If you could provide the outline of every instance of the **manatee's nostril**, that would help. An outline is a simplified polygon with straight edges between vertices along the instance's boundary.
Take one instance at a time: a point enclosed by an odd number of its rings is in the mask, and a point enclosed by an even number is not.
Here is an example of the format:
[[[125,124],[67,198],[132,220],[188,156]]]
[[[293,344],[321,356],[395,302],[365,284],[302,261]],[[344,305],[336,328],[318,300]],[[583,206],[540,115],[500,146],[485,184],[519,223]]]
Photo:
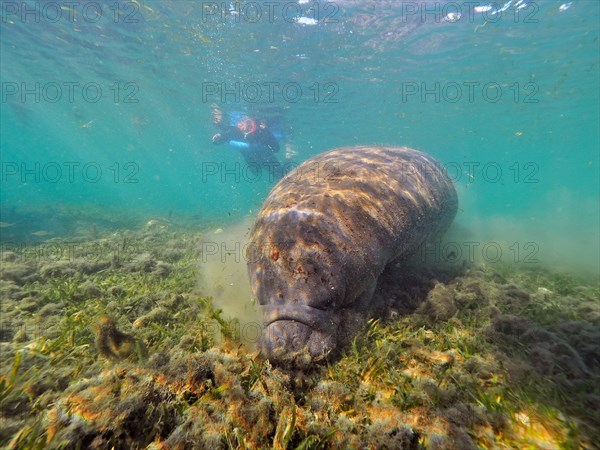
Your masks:
[[[293,327],[292,334],[290,334],[288,339],[289,347],[293,351],[297,351],[301,349],[307,345],[307,341],[306,336],[299,334],[297,327]]]
[[[261,346],[264,350],[265,354],[270,355],[275,353],[277,349],[281,348],[285,349],[287,346],[287,336],[286,331],[282,324],[276,322],[267,327],[264,331],[261,341]]]

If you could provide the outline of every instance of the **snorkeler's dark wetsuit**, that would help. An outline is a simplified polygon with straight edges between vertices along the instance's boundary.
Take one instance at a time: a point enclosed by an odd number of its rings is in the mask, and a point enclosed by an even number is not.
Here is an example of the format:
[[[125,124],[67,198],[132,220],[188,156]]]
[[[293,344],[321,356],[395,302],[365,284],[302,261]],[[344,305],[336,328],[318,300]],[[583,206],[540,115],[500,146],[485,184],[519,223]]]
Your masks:
[[[237,127],[233,126],[223,127],[213,139],[213,144],[221,144],[235,141],[247,143],[249,147],[240,150],[253,176],[258,176],[261,170],[266,168],[277,178],[281,178],[281,165],[274,155],[280,148],[278,141],[273,134],[267,128],[257,127],[255,131],[245,134]]]
[[[247,135],[246,140],[250,145],[252,147],[263,147],[273,153],[279,151],[280,147],[278,142],[274,135],[267,129],[258,127],[256,131]]]

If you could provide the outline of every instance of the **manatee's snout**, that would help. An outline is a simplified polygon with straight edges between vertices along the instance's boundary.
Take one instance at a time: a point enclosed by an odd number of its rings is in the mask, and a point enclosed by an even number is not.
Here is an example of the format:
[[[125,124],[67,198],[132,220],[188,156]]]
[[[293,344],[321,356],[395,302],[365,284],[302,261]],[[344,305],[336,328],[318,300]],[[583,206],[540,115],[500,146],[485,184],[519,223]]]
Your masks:
[[[304,323],[293,320],[279,320],[269,324],[263,331],[259,344],[261,352],[270,359],[285,363],[290,363],[294,365],[300,365],[309,364],[313,360],[322,360],[334,350],[336,346],[336,342],[334,336],[324,331],[315,329]]]
[[[260,306],[265,325],[259,343],[259,347],[262,354],[272,361],[285,365],[300,367],[307,365],[314,361],[322,361],[336,348],[338,324],[330,311],[318,309],[303,303],[285,304],[274,303]]]

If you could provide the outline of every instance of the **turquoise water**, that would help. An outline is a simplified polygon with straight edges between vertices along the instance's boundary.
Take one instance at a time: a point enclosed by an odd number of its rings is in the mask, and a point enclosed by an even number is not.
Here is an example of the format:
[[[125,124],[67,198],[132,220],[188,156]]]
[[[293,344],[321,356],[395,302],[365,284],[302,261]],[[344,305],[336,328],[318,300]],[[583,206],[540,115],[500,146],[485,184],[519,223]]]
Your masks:
[[[362,144],[407,145],[435,155],[454,175],[461,205],[457,223],[469,241],[500,242],[506,255],[523,263],[509,248],[516,243],[521,250],[534,241],[539,262],[574,271],[597,274],[599,265],[599,44],[600,5],[597,1],[427,2],[261,2],[222,5],[234,13],[215,11],[212,2],[175,1],[85,2],[73,7],[60,2],[2,2],[1,63],[2,242],[39,238],[31,233],[47,231],[51,237],[64,231],[54,219],[56,208],[92,209],[99,216],[148,220],[157,217],[185,218],[224,227],[255,213],[273,184],[266,173],[258,180],[249,179],[237,150],[212,145],[211,103],[230,111],[268,110],[281,117],[284,142],[298,154],[289,159],[279,158],[290,167],[329,148]],[[223,95],[223,88],[235,91],[238,82],[240,95]],[[261,101],[253,102],[257,86],[262,89]],[[289,86],[286,96],[278,86]]]

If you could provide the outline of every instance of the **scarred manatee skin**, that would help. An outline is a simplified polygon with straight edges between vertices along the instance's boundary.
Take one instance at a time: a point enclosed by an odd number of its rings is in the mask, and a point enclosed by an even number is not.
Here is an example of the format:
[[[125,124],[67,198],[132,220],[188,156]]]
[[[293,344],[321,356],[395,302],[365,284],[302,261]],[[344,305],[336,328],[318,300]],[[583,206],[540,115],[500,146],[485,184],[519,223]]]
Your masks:
[[[308,354],[308,362],[326,359],[347,336],[341,336],[344,323],[350,317],[367,313],[376,281],[388,264],[413,252],[428,239],[444,231],[455,217],[458,205],[457,195],[453,185],[443,168],[434,158],[416,150],[404,147],[361,146],[334,149],[307,160],[277,184],[264,202],[250,233],[247,256],[250,285],[258,301],[264,328],[259,340],[260,352],[272,361],[289,361],[290,355]]]

